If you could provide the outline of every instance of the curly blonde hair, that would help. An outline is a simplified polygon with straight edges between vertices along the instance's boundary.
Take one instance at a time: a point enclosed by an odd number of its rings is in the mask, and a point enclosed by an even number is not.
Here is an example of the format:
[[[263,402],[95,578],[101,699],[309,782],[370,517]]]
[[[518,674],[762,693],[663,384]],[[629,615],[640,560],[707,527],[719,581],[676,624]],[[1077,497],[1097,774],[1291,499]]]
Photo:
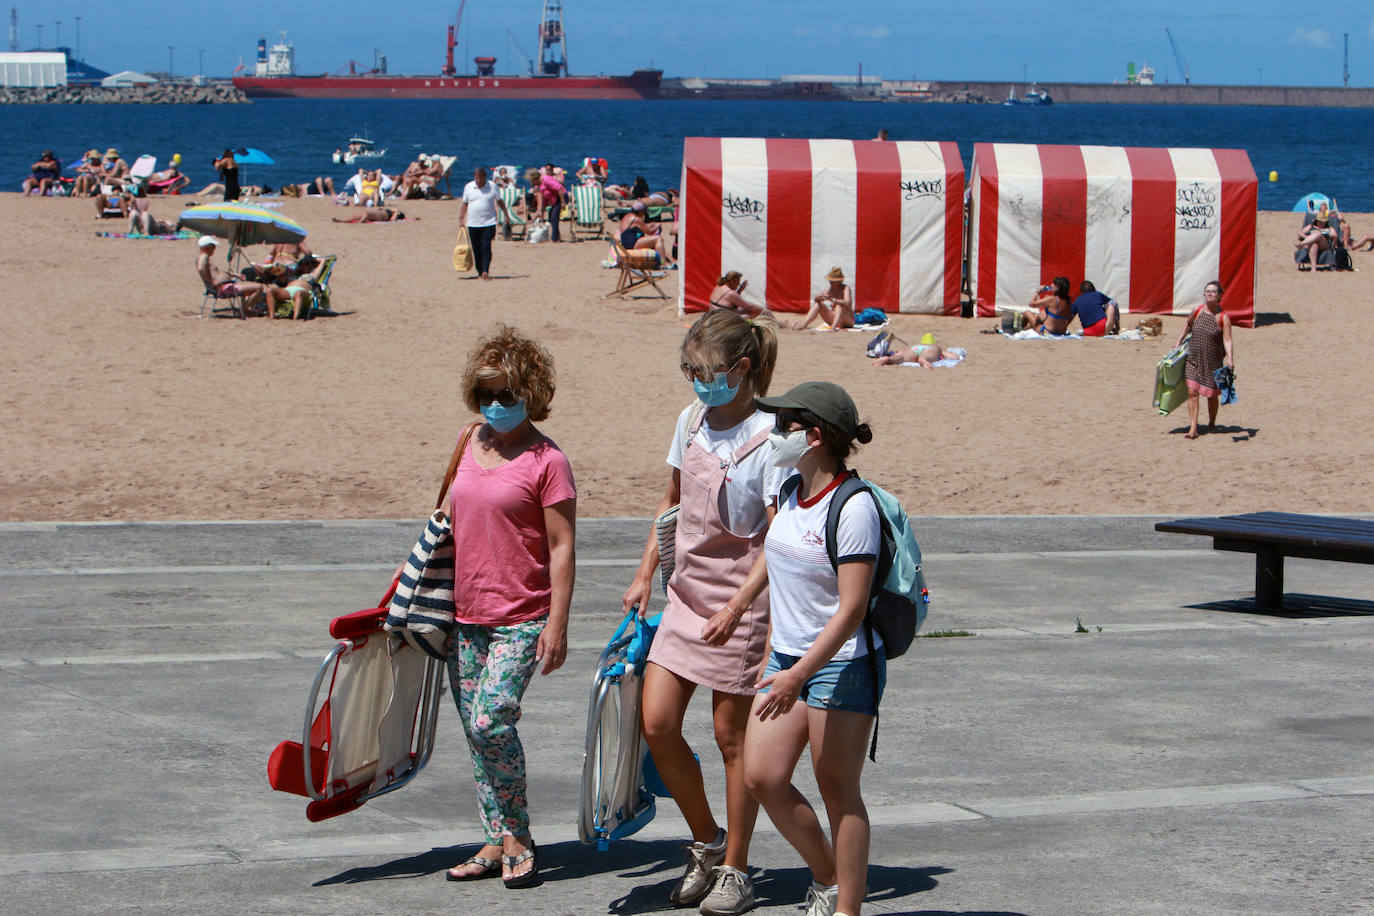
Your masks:
[[[480,412],[477,390],[481,382],[504,375],[510,391],[524,401],[530,421],[537,422],[547,419],[556,386],[554,359],[546,348],[519,333],[517,329],[501,323],[494,334],[480,341],[469,354],[462,382],[464,402],[474,412]]]

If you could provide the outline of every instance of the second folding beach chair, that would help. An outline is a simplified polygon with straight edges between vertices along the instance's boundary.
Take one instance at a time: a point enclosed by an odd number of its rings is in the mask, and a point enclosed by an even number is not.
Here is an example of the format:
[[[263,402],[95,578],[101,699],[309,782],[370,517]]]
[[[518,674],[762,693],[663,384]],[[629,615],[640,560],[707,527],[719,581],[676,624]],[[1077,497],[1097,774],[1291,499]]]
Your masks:
[[[611,841],[632,835],[653,819],[656,809],[655,796],[668,798],[642,737],[640,708],[643,686],[643,673],[652,639],[662,615],[645,620],[639,616],[637,606],[628,613],[599,657],[590,698],[583,764],[578,823],[578,834],[583,844],[594,844],[604,852]]]
[[[355,810],[371,799],[399,788],[412,780],[427,763],[433,749],[438,711],[444,689],[445,665],[399,637],[384,630],[391,593],[376,607],[333,619],[328,630],[339,642],[326,656],[317,673],[307,699],[301,741],[284,741],[270,754],[267,779],[274,790],[310,797],[305,814],[310,821],[319,821]],[[319,698],[327,680],[325,698]]]

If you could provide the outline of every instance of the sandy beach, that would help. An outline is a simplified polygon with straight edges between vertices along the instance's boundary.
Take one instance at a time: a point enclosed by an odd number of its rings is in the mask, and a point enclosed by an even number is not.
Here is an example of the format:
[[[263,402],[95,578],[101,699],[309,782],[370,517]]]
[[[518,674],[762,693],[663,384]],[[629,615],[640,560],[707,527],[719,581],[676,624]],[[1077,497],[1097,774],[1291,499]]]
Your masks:
[[[664,460],[675,416],[692,396],[678,369],[677,349],[690,318],[676,314],[677,276],[662,282],[673,299],[604,300],[617,274],[600,266],[608,247],[600,241],[535,246],[497,240],[490,283],[456,274],[450,264],[459,208],[453,202],[410,202],[403,206],[420,220],[386,225],[340,225],[330,219],[350,212],[325,200],[285,201],[280,211],[308,226],[313,250],[341,256],[332,282],[334,307],[352,314],[308,322],[199,320],[201,285],[194,273],[195,242],[96,238],[124,226],[93,220],[90,200],[38,199],[0,193],[0,377],[0,520],[17,521],[418,517],[428,512],[455,436],[469,416],[456,392],[466,352],[477,338],[504,320],[548,345],[561,377],[551,417],[540,427],[570,455],[585,517],[647,516],[658,501],[668,473]],[[1276,510],[1328,513],[1374,513],[1368,469],[1374,464],[1374,348],[1365,338],[1374,307],[1374,254],[1354,254],[1359,273],[1298,274],[1292,260],[1296,214],[1260,213],[1256,327],[1235,332],[1238,404],[1222,408],[1219,432],[1186,442],[1186,410],[1161,418],[1150,406],[1155,364],[1177,337],[1183,318],[1166,318],[1164,337],[1142,341],[1017,341],[979,333],[990,320],[897,315],[892,330],[910,341],[930,330],[945,346],[967,347],[967,361],[951,369],[872,368],[862,352],[870,333],[782,332],[773,392],[814,377],[845,384],[876,435],[851,464],[900,496],[913,515],[1165,513]],[[154,202],[154,215],[170,220],[194,198]],[[1350,214],[1358,235],[1374,229],[1374,217]]]

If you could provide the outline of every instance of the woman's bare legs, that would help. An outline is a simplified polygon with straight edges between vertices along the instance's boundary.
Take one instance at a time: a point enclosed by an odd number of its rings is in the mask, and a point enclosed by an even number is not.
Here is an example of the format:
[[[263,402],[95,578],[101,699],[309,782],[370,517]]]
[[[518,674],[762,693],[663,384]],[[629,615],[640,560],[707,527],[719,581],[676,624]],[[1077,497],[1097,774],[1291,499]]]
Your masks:
[[[793,772],[809,737],[808,708],[798,701],[787,713],[768,720],[753,719],[747,732],[745,744],[745,771],[748,788],[764,807],[776,828],[801,856],[817,882],[828,887],[836,883],[835,852],[821,827],[815,811],[805,797],[791,782]],[[755,706],[764,702],[762,693],[755,698]]]
[[[814,773],[827,811],[834,853],[835,881],[838,885],[837,912],[858,915],[865,895],[870,841],[870,825],[860,789],[860,778],[873,717],[855,712],[840,710],[821,710],[807,707],[806,711]]]
[[[1208,413],[1209,419],[1207,431],[1210,433],[1215,432],[1219,406],[1220,396],[1208,396]]]
[[[787,328],[795,330],[803,330],[819,317],[828,325],[833,321],[834,311],[830,306],[823,304],[823,297],[818,297],[814,301],[804,320],[799,323],[793,322],[785,324]]]
[[[1196,439],[1198,434],[1199,393],[1194,389],[1189,386],[1188,393],[1188,410],[1190,427],[1189,430],[1185,435],[1186,439]]]
[[[759,808],[758,800],[748,791],[745,778],[744,754],[745,738],[753,696],[717,692],[713,693],[713,722],[716,739],[725,766],[726,788],[727,842],[724,864],[747,873],[749,847]]]
[[[719,830],[706,796],[700,768],[682,734],[682,726],[686,709],[696,688],[695,684],[651,662],[646,668],[641,711],[643,732],[660,775],[679,807],[695,841],[709,844],[716,840]]]

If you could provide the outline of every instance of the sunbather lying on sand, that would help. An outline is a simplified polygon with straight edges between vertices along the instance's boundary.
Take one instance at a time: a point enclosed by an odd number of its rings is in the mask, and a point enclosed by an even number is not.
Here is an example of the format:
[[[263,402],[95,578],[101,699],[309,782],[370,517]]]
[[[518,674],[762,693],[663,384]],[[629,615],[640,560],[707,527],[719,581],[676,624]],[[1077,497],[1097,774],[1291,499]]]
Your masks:
[[[357,216],[346,219],[332,218],[335,223],[386,222],[404,220],[418,220],[418,217],[407,217],[400,209],[370,207]]]
[[[139,233],[146,235],[168,235],[176,232],[176,227],[171,223],[157,219],[150,214],[150,201],[146,196],[136,195],[129,200],[130,211],[128,232],[132,234]]]
[[[877,366],[902,365],[906,363],[917,363],[922,368],[931,369],[934,363],[944,359],[957,359],[960,355],[937,344],[932,334],[928,333],[921,338],[919,345],[902,347],[895,350],[889,348],[887,353],[874,359],[872,365]],[[894,336],[889,340],[898,340]]]

